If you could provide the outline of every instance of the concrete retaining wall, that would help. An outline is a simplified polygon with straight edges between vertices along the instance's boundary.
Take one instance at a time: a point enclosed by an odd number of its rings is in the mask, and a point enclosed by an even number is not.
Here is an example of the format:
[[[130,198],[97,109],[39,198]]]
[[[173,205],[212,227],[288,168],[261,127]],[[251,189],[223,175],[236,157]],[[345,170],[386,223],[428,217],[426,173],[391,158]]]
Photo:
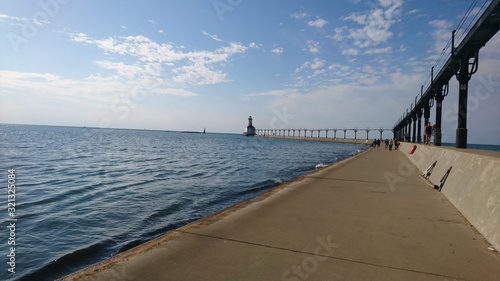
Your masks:
[[[445,196],[466,218],[495,248],[496,250],[500,250],[500,158],[493,156],[482,155],[471,153],[466,150],[460,150],[449,148],[422,145],[418,145],[414,154],[410,156],[409,152],[413,144],[411,143],[402,143],[400,150],[423,173],[436,161],[436,165],[429,179],[431,183],[438,185],[449,167],[452,166],[452,170],[443,186],[441,191]]]

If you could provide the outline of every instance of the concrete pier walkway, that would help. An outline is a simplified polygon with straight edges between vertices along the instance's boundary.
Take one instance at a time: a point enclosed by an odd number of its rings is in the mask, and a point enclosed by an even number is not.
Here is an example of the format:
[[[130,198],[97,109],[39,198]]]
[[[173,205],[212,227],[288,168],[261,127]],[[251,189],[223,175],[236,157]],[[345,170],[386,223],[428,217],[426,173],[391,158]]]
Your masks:
[[[421,180],[418,169],[403,163],[402,152],[374,148],[364,153],[280,187],[214,215],[123,253],[111,259],[68,276],[66,280],[283,280],[322,280],[326,281],[375,280],[482,280],[500,280],[500,253],[488,249],[489,243],[476,231],[444,196]],[[404,177],[395,184],[390,184],[393,175]]]

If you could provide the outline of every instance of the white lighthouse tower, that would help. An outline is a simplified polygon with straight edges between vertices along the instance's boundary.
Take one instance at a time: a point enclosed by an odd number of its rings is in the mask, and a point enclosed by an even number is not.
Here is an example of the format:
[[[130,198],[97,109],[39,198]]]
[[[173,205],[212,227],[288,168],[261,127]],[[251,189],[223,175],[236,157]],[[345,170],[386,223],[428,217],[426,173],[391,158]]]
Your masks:
[[[254,126],[252,124],[252,120],[253,120],[251,116],[249,116],[248,121],[248,125],[245,129],[244,133],[242,134],[245,136],[254,136],[256,131]]]

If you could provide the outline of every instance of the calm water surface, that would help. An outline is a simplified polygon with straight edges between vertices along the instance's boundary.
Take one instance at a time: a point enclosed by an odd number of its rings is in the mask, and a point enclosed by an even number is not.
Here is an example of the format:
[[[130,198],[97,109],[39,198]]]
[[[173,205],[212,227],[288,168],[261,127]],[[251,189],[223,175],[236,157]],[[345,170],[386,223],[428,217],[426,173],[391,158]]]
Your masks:
[[[3,200],[0,217],[2,227],[0,243],[1,264],[0,280],[53,280],[109,257],[236,203],[256,195],[285,181],[289,181],[314,170],[317,163],[330,164],[367,149],[364,145],[345,144],[245,137],[231,134],[196,134],[156,131],[79,128],[18,125],[0,125],[0,163]],[[7,180],[8,169],[16,169],[16,274],[7,272],[8,237]]]

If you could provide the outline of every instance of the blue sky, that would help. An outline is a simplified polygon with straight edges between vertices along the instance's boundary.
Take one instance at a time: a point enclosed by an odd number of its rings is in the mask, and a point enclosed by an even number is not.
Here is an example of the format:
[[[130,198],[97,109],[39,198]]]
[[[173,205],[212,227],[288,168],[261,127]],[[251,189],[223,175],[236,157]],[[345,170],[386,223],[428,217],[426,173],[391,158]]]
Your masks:
[[[460,38],[469,23],[491,1],[453,0],[418,1],[402,0],[345,0],[331,1],[278,0],[272,1],[252,0],[86,1],[62,0],[20,1],[0,0],[0,123],[9,123],[200,131],[242,133],[250,114],[257,128],[299,128],[392,127],[419,94],[421,85],[428,85],[431,66],[439,66],[441,54],[456,27],[473,2],[473,10],[456,35]],[[479,70],[470,82],[469,127],[469,142],[500,144],[500,71],[500,37],[498,33],[480,52]],[[443,117],[444,141],[454,142],[457,119],[457,80],[452,78],[449,96],[444,100]],[[435,107],[430,116],[433,123]],[[357,137],[366,137],[366,132]]]

